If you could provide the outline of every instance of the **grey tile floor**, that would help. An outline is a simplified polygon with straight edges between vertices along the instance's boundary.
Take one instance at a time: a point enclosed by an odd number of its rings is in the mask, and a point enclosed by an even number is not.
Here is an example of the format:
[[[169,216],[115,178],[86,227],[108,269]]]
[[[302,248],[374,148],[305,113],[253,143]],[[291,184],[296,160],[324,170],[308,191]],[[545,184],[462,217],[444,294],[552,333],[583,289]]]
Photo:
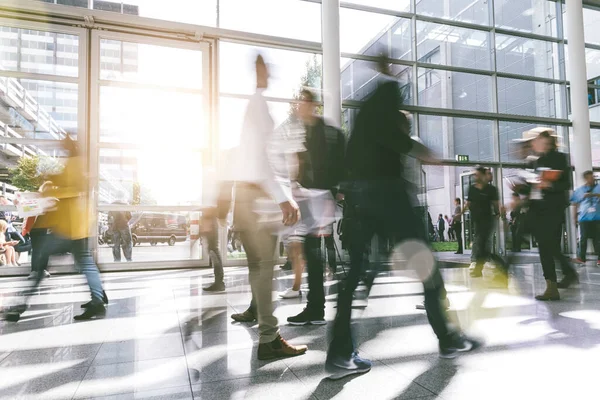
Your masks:
[[[212,282],[212,270],[176,270],[103,274],[110,301],[106,320],[76,323],[71,320],[89,296],[82,276],[56,276],[46,280],[19,324],[0,321],[0,399],[262,399],[421,399],[583,399],[597,398],[598,361],[600,354],[600,270],[593,265],[580,269],[582,283],[576,288],[562,291],[563,301],[551,303],[536,303],[531,296],[543,287],[539,264],[515,266],[508,289],[494,289],[485,279],[471,280],[466,269],[444,270],[454,321],[486,341],[485,348],[452,361],[438,359],[435,339],[424,313],[414,308],[422,300],[420,283],[410,271],[393,271],[378,277],[366,308],[354,310],[354,325],[361,355],[375,361],[371,373],[334,382],[326,380],[323,368],[327,346],[327,332],[335,313],[336,282],[327,282],[326,326],[293,327],[285,325],[285,318],[303,309],[303,299],[278,301],[276,311],[284,338],[295,344],[309,344],[308,354],[292,359],[261,362],[256,359],[257,326],[232,323],[230,314],[245,310],[250,299],[246,268],[226,269],[227,293],[203,294],[201,288]],[[14,303],[16,294],[26,283],[20,278],[0,278],[0,306]],[[275,288],[280,291],[291,285],[291,274],[277,270]]]

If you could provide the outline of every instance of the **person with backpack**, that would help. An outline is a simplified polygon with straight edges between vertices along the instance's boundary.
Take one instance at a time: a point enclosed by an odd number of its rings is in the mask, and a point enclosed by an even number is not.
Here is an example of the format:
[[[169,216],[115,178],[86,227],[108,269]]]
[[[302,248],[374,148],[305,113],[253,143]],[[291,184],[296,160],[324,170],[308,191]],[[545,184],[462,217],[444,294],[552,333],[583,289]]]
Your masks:
[[[321,325],[326,323],[324,319],[325,297],[323,281],[324,269],[321,253],[321,245],[323,238],[333,239],[333,227],[336,205],[333,195],[343,175],[343,164],[345,144],[343,133],[325,122],[323,118],[316,114],[317,105],[314,94],[306,89],[300,92],[300,102],[297,109],[297,115],[305,130],[304,145],[305,150],[297,153],[299,163],[294,194],[301,211],[301,221],[295,228],[295,233],[290,236],[290,241],[299,241],[304,243],[304,257],[308,271],[308,279],[309,291],[306,308],[299,314],[288,318],[288,323],[292,325],[304,325],[308,324]],[[333,247],[333,241],[329,240],[330,246]]]
[[[575,205],[575,219],[578,223],[580,232],[579,252],[577,262],[586,264],[587,248],[589,238],[593,241],[594,250],[597,255],[600,255],[600,186],[596,183],[593,171],[586,171],[583,175],[586,184],[575,190],[571,198],[571,203]],[[600,267],[600,257],[597,262]]]

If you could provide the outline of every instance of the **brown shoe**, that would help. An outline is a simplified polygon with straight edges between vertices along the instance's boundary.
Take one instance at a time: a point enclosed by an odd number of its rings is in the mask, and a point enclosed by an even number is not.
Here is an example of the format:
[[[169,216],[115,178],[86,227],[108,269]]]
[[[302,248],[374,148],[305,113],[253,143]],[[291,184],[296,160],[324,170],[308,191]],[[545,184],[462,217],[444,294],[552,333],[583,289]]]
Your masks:
[[[231,317],[234,321],[239,322],[252,322],[256,320],[256,317],[254,313],[251,309],[248,309],[242,313],[234,314],[231,315]]]
[[[269,343],[263,343],[259,344],[258,351],[258,360],[267,360],[277,358],[289,357],[293,357],[298,356],[303,354],[308,350],[306,345],[297,346],[293,346],[289,344],[279,335],[275,340]]]
[[[560,295],[558,291],[557,283],[549,280],[546,280],[547,287],[545,292],[543,294],[536,296],[536,300],[545,301],[555,301],[560,300]]]

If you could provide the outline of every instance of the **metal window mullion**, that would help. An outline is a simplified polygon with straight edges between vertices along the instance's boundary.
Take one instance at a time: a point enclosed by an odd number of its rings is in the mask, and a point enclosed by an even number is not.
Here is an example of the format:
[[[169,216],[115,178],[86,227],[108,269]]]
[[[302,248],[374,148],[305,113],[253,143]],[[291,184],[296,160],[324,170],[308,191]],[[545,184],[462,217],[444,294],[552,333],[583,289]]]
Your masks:
[[[497,56],[496,51],[496,35],[495,6],[494,0],[488,2],[488,8],[490,16],[490,21],[492,28],[489,37],[490,49],[492,60],[492,72],[493,70],[491,86],[492,84],[492,112],[498,114],[499,114],[499,105],[498,82]],[[494,158],[499,162],[501,161],[499,135],[499,121],[495,120],[492,126],[493,130]]]
[[[410,11],[401,11],[382,8],[364,5],[364,4],[351,3],[340,1],[340,8],[351,9],[359,11],[368,12],[376,14],[386,15],[404,18],[410,19],[415,14]]]
[[[419,79],[417,62],[418,58],[417,33],[417,22],[416,15],[413,14],[411,21],[411,47],[412,57],[414,61],[412,68],[412,77],[413,83],[411,87],[413,102],[413,106],[418,106],[419,100],[418,87],[418,83]],[[419,115],[415,112],[413,112],[412,125],[412,134],[417,137],[420,137],[419,120]],[[416,0],[413,0],[414,6],[416,11]]]

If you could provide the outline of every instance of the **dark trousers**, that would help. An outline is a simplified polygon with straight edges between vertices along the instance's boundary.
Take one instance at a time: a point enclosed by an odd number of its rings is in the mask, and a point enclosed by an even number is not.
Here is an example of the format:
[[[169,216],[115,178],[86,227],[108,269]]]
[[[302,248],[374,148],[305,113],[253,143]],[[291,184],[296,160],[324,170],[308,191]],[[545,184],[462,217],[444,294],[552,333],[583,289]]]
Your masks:
[[[32,272],[41,273],[47,268],[49,255],[44,250],[44,240],[49,236],[48,229],[32,229],[30,233],[31,243],[32,248],[31,259],[31,264]]]
[[[590,238],[593,242],[594,250],[596,255],[600,255],[600,221],[579,221],[580,233],[579,257],[582,261],[586,261],[588,241]]]
[[[324,241],[325,239],[325,244],[327,251],[327,259],[329,266],[330,270],[335,273],[337,269],[336,251],[335,248],[334,234],[332,233],[333,234],[329,236],[325,236]]]
[[[475,270],[478,271],[482,271],[485,263],[488,261],[492,261],[497,266],[501,268],[506,272],[508,268],[508,264],[499,256],[492,252],[492,241],[491,241],[494,230],[494,220],[490,218],[473,219],[474,237],[472,253],[472,259],[476,263]]]
[[[113,243],[113,257],[115,262],[121,262],[121,247],[124,255],[127,261],[132,261],[132,250],[133,246],[131,230],[128,226],[127,228],[120,229],[114,228],[112,237]]]
[[[209,259],[214,271],[215,278],[215,282],[219,283],[223,283],[224,279],[224,273],[223,264],[219,249],[218,232],[218,223],[216,217],[211,221],[213,228],[205,237],[207,240],[209,255]]]
[[[381,237],[393,239],[395,244],[408,239],[416,239],[426,244],[426,235],[420,219],[415,213],[403,181],[392,180],[367,182],[354,182],[351,189],[346,193],[346,201],[347,213],[344,217],[348,235],[350,258],[350,271],[338,295],[337,313],[333,327],[332,340],[329,350],[330,354],[348,358],[355,350],[351,326],[351,309],[354,292],[363,274],[364,250],[375,234]],[[445,297],[445,289],[442,277],[436,265],[430,275],[424,282],[425,305],[428,319],[441,344],[451,340],[452,333],[447,324],[447,318],[440,299]]]
[[[546,205],[539,208],[532,206],[530,210],[532,221],[532,232],[536,239],[538,244],[540,259],[545,279],[553,282],[557,281],[555,265],[555,261],[559,261],[562,271],[565,276],[571,276],[576,274],[576,272],[566,256],[564,256],[561,250],[561,238],[563,231],[563,225],[564,221],[563,208],[555,209],[550,209]]]
[[[456,222],[458,223],[454,223],[452,228],[454,232],[454,234],[458,243],[458,252],[461,253],[463,252],[463,248],[462,229],[462,223],[460,222]]]
[[[308,236],[305,238],[304,249],[307,269],[308,271],[308,280],[309,292],[307,298],[307,309],[319,316],[323,316],[325,305],[325,297],[323,281],[324,267],[321,251],[321,237],[316,237]]]

